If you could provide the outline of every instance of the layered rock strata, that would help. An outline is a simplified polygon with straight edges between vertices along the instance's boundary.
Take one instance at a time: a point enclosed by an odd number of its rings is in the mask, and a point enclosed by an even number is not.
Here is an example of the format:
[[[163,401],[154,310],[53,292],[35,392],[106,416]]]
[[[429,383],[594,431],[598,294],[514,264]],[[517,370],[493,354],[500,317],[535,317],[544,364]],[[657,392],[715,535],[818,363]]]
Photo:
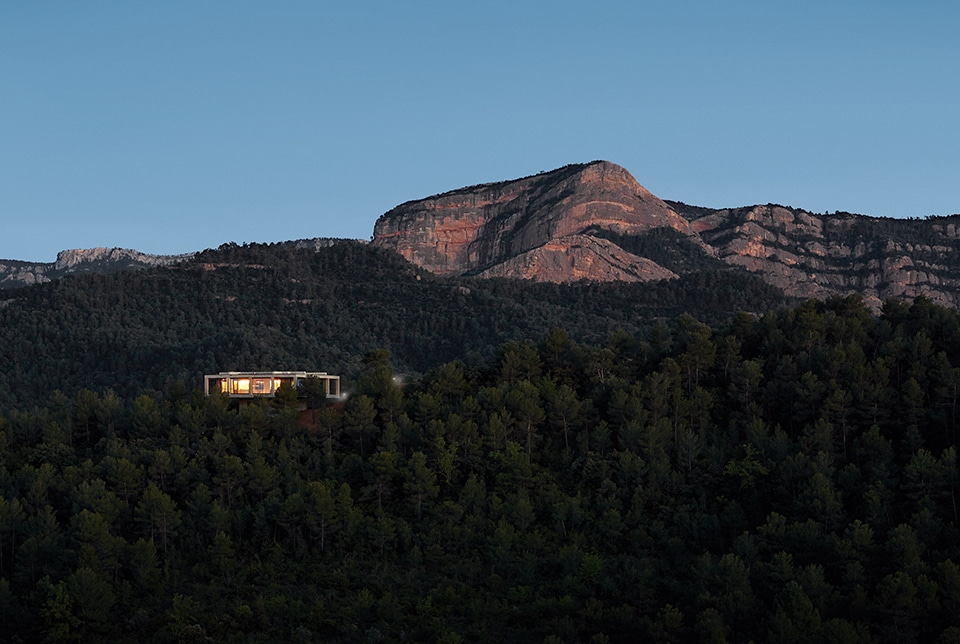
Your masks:
[[[916,220],[881,219],[846,213],[819,215],[775,205],[719,210],[691,220],[692,227],[725,263],[746,268],[790,295],[822,298],[835,294],[860,294],[875,309],[887,298],[909,299],[921,295],[948,306],[960,306],[960,216]]]
[[[596,162],[584,165],[568,166],[555,171],[513,181],[475,186],[400,205],[376,220],[372,244],[394,250],[411,262],[442,276],[464,274],[519,277],[548,281],[631,279],[635,280],[660,279],[673,275],[668,270],[594,239],[585,239],[582,233],[588,229],[604,229],[623,235],[638,235],[655,228],[671,227],[685,234],[693,234],[689,223],[663,202],[643,188],[624,168],[608,162]]]
[[[960,306],[960,216],[904,220],[875,218],[847,213],[820,215],[777,205],[718,210],[662,201],[638,184],[626,170],[609,162],[598,161],[512,181],[470,187],[399,205],[376,221],[372,243],[396,251],[408,260],[439,275],[473,275],[485,277],[512,277],[542,281],[609,280],[643,281],[675,278],[682,270],[630,252],[605,238],[605,230],[619,239],[638,238],[660,229],[671,229],[695,245],[705,255],[750,272],[794,297],[821,297],[858,293],[875,309],[888,297],[908,299],[922,294],[943,305]]]
[[[440,275],[519,278],[540,281],[646,281],[672,279],[694,270],[747,270],[791,296],[804,298],[859,294],[876,310],[889,297],[908,299],[922,295],[947,306],[960,307],[960,215],[919,219],[883,219],[845,213],[820,215],[774,204],[731,209],[710,209],[661,200],[642,187],[624,168],[603,160],[510,181],[477,185],[402,204],[381,216],[375,224],[372,244],[395,251],[414,264]],[[49,282],[70,273],[115,271],[169,265],[193,255],[161,256],[114,248],[61,251],[55,263],[40,263],[0,260],[0,289]],[[343,240],[321,238],[286,242],[299,248],[320,248]]]

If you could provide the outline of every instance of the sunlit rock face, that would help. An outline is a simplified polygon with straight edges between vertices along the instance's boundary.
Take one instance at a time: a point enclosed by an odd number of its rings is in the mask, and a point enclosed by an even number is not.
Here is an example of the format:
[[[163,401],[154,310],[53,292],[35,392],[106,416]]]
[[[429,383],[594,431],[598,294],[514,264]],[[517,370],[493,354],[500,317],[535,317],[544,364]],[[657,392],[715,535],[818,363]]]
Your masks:
[[[922,294],[943,305],[960,306],[960,216],[919,219],[883,219],[845,213],[822,215],[773,204],[732,209],[694,208],[678,202],[664,202],[642,187],[624,168],[601,160],[511,181],[473,186],[400,205],[377,219],[372,243],[394,250],[416,265],[440,275],[474,275],[486,277],[511,277],[550,282],[672,279],[685,271],[675,266],[665,266],[616,245],[603,232],[638,238],[657,230],[670,229],[699,249],[704,255],[755,274],[792,296],[825,298],[831,295],[859,294],[876,310],[887,297],[909,299]]]
[[[729,264],[742,266],[792,296],[825,298],[831,295],[860,294],[871,307],[877,308],[888,298],[910,299],[921,294],[947,306],[960,306],[960,241],[958,237],[959,216],[924,219],[883,219],[850,214],[816,215],[800,210],[773,205],[720,210],[692,220],[691,225],[714,250],[718,258]]]
[[[481,277],[514,277],[545,282],[564,282],[584,279],[596,281],[625,281],[632,282],[677,278],[677,274],[648,259],[627,252],[608,240],[587,235],[570,235],[549,241],[545,244],[497,264],[476,274]]]
[[[487,276],[517,277],[556,282],[584,279],[601,280],[649,280],[675,276],[672,272],[593,237],[585,238],[585,230],[605,230],[624,235],[635,235],[657,228],[669,227],[686,234],[694,234],[688,222],[644,188],[622,167],[602,161],[583,165],[568,166],[554,171],[513,181],[475,186],[404,204],[381,216],[375,224],[373,243],[394,250],[413,263],[440,275],[477,274]]]
[[[372,244],[397,252],[412,263],[439,275],[517,278],[542,282],[603,281],[642,282],[676,278],[697,270],[744,270],[793,296],[803,298],[858,294],[876,311],[888,297],[909,299],[922,295],[946,306],[960,307],[960,215],[919,219],[885,219],[847,213],[819,214],[773,204],[716,210],[660,200],[639,184],[626,169],[607,161],[594,161],[515,180],[472,186],[402,204],[382,215],[375,224]],[[61,251],[56,261],[44,264],[0,259],[0,289],[42,284],[72,273],[100,273],[163,266],[187,259],[192,255],[156,256],[116,247]],[[321,238],[287,242],[298,248],[320,248],[343,240]]]

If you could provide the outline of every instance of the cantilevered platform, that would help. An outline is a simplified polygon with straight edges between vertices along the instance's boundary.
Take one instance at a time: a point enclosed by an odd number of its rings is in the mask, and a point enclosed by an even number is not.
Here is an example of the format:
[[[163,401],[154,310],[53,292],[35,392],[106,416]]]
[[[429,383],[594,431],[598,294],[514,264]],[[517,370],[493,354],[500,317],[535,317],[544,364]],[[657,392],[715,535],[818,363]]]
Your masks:
[[[204,393],[208,396],[217,391],[231,398],[246,399],[265,397],[274,397],[279,387],[285,383],[297,390],[308,378],[316,378],[322,383],[328,400],[341,398],[340,377],[322,372],[292,371],[273,371],[271,372],[223,372],[204,376]]]

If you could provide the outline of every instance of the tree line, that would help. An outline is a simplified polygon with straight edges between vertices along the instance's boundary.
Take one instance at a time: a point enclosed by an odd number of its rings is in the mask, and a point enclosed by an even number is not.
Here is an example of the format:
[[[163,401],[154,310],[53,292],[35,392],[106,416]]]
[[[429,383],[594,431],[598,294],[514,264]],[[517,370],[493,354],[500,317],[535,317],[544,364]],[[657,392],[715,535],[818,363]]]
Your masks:
[[[0,318],[0,409],[41,404],[55,387],[71,396],[81,389],[112,390],[127,398],[146,390],[161,391],[176,382],[195,383],[205,374],[226,370],[316,369],[355,378],[365,352],[380,348],[390,349],[397,371],[419,375],[453,359],[490,359],[501,343],[540,336],[546,328],[563,327],[579,342],[600,342],[617,327],[632,332],[690,309],[707,322],[722,320],[739,310],[764,311],[787,302],[779,292],[745,273],[703,271],[682,279],[648,284],[532,284],[516,280],[441,279],[412,266],[395,253],[355,242],[344,242],[322,249],[298,249],[286,244],[224,245],[174,267],[106,275],[77,275],[48,284],[4,292]]]

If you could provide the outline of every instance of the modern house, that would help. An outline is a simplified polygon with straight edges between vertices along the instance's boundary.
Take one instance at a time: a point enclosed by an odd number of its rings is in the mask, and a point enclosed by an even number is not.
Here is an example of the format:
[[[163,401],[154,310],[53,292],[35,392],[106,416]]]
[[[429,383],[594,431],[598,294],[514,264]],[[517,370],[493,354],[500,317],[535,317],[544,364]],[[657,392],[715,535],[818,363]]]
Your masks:
[[[273,371],[271,372],[223,372],[204,376],[204,391],[207,396],[217,392],[236,399],[251,399],[263,397],[274,397],[278,389],[285,383],[297,390],[308,379],[315,378],[322,384],[328,399],[341,399],[340,377],[322,372],[290,371]]]

